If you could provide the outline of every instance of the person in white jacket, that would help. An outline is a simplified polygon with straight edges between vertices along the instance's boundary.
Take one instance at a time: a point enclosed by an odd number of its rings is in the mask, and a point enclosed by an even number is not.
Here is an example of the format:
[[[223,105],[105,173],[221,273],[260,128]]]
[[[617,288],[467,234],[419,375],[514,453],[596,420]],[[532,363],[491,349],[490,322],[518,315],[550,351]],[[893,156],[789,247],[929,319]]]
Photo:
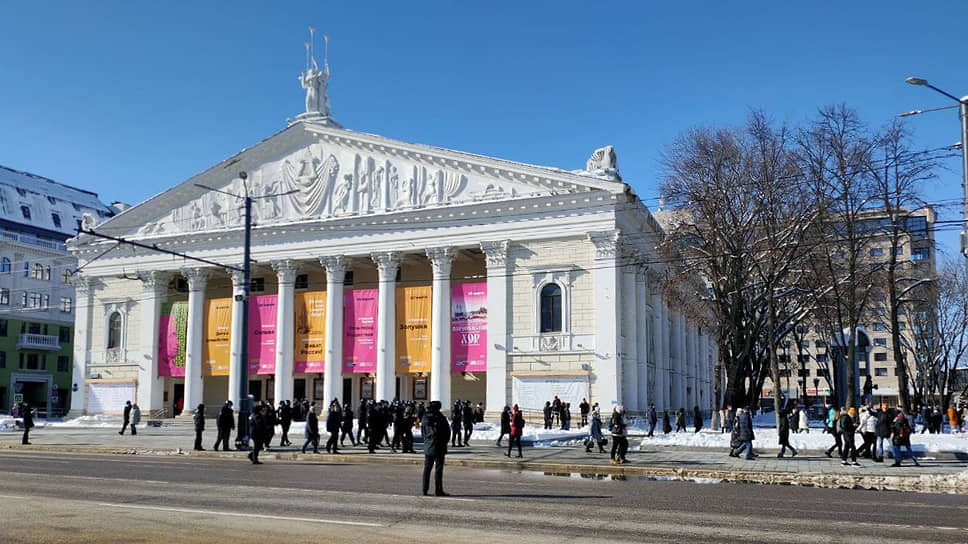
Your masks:
[[[809,423],[807,411],[805,408],[799,410],[798,418],[799,418],[798,424],[799,432],[804,432],[809,433]]]
[[[876,441],[876,426],[877,418],[872,414],[867,406],[861,406],[860,411],[859,424],[857,430],[862,436],[863,440],[863,444],[858,451],[859,456],[867,458],[871,458],[873,454]]]

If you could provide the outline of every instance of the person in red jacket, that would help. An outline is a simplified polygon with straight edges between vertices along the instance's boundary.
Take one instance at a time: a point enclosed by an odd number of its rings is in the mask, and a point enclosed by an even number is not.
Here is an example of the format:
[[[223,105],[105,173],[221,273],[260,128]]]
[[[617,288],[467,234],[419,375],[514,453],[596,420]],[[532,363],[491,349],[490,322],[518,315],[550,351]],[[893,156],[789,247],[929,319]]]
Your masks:
[[[515,444],[517,445],[518,453],[517,457],[519,458],[523,457],[521,446],[521,438],[523,434],[523,429],[525,425],[524,417],[517,404],[514,404],[511,415],[511,431],[509,437],[508,451],[505,455],[510,458],[512,449]]]

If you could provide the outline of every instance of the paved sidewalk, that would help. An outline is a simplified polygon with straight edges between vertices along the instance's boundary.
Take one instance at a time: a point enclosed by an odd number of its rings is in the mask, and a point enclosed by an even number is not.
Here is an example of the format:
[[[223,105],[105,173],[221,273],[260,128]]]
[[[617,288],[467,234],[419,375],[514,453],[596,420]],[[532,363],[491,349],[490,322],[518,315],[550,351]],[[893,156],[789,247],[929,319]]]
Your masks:
[[[968,471],[968,463],[951,455],[922,458],[922,468],[914,467],[908,459],[901,468],[890,467],[890,462],[874,463],[867,459],[860,459],[862,467],[842,466],[839,459],[832,459],[816,453],[805,452],[795,457],[776,458],[776,450],[767,450],[756,460],[730,458],[725,451],[660,446],[638,451],[640,440],[633,438],[628,458],[629,464],[619,466],[609,465],[609,454],[587,453],[579,446],[525,448],[523,459],[504,457],[505,450],[488,441],[473,441],[470,448],[452,448],[447,457],[448,464],[509,470],[529,470],[583,477],[643,477],[684,479],[705,478],[735,481],[846,487],[917,488],[919,480],[956,480],[951,476]],[[30,446],[20,446],[21,433],[0,432],[0,449],[47,450],[94,453],[244,457],[245,452],[192,452],[194,434],[190,423],[175,422],[161,427],[144,427],[135,435],[120,436],[114,428],[50,427],[32,430]],[[304,460],[337,459],[342,462],[423,463],[422,454],[393,454],[386,447],[370,455],[361,447],[342,448],[338,457],[323,452],[319,455],[300,454],[303,437],[294,435],[290,437],[296,447],[273,448],[265,454],[269,459]],[[204,433],[204,446],[210,449],[215,439],[214,429]],[[962,474],[957,485],[963,485],[966,477]],[[278,444],[280,435],[276,434],[273,444]]]

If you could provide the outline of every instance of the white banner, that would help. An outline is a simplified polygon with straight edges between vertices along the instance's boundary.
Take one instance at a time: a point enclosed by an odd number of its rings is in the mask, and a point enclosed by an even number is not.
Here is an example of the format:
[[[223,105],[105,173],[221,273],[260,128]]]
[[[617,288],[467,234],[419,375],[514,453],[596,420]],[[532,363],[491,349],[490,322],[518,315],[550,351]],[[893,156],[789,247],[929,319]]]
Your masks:
[[[136,382],[126,383],[88,383],[87,414],[122,414],[126,401],[136,402]]]
[[[571,403],[571,410],[576,413],[583,397],[588,399],[588,377],[566,377],[556,376],[552,377],[528,376],[526,377],[513,377],[512,384],[512,399],[522,410],[542,410],[546,402],[552,401],[556,395],[561,401]]]

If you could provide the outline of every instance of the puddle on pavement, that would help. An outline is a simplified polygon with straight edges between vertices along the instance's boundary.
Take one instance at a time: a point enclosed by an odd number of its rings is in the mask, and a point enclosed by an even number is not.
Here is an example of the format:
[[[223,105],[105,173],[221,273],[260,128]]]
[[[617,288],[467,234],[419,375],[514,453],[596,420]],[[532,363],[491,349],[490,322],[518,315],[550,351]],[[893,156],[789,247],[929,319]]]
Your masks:
[[[715,484],[722,483],[723,479],[715,478],[687,477],[669,476],[647,476],[585,472],[553,472],[521,471],[521,474],[529,474],[535,476],[546,476],[605,481],[679,481],[703,484]]]

